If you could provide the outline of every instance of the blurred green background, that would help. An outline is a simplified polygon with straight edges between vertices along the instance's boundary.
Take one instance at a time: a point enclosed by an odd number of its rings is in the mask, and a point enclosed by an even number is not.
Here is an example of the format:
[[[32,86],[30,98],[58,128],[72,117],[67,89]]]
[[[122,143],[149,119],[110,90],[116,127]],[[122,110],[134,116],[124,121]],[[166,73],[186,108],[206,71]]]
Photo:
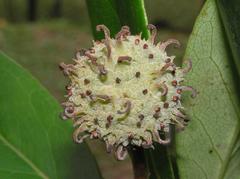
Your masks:
[[[30,71],[60,102],[64,100],[64,87],[67,83],[67,81],[58,69],[58,64],[63,61],[70,64],[75,51],[81,48],[90,48],[92,41],[91,30],[86,5],[84,0],[0,0],[0,50],[4,52]],[[192,30],[194,22],[205,0],[145,0],[145,5],[149,22],[156,25],[159,30],[158,40],[164,40],[171,38],[177,38],[182,44],[181,49],[170,49],[169,53],[177,55],[177,61],[182,59],[189,35]],[[118,179],[132,178],[131,164],[129,159],[121,162],[117,162],[112,155],[106,154],[104,145],[98,141],[88,141],[91,150],[96,157],[104,178],[109,179],[113,178]]]

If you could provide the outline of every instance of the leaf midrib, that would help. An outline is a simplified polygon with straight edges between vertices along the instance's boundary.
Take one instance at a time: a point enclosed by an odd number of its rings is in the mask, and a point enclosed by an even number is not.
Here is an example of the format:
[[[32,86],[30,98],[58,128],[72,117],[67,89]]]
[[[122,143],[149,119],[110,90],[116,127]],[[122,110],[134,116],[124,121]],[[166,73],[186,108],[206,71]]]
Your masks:
[[[233,137],[230,143],[230,147],[226,156],[226,160],[223,161],[221,167],[221,169],[219,173],[219,177],[218,178],[220,179],[224,178],[227,169],[228,163],[229,163],[231,159],[231,155],[234,148],[234,145],[235,143],[238,138],[237,136],[240,134],[239,127],[239,121],[238,123],[238,127],[236,127],[234,132]],[[234,102],[233,101],[232,96],[229,90],[229,89],[226,85],[226,83],[220,70],[217,64],[216,63],[212,58],[212,52],[209,58],[212,63],[213,63],[217,70],[219,74],[221,79],[223,82],[225,89],[227,92],[229,99],[232,104],[234,111],[238,119],[240,120],[240,115],[238,110]],[[197,53],[195,52],[194,52],[197,58],[200,59]],[[213,48],[211,44],[211,49]],[[200,119],[199,120],[200,122]]]
[[[27,94],[25,89],[24,91],[24,87],[23,85],[19,79],[20,78],[18,78],[8,71],[8,69],[3,69],[3,71],[4,71],[10,75],[12,75],[12,78],[14,78],[22,90],[22,92],[26,93],[26,97],[27,96],[29,97],[28,100],[29,100],[31,104],[30,106],[32,107],[33,114],[34,112],[35,116],[37,116],[37,112],[35,108],[33,107],[32,106],[34,105],[31,103],[31,99],[30,99],[32,95],[35,91],[33,91],[30,93],[28,92]],[[35,164],[28,159],[29,162],[33,164],[32,168],[32,165],[31,168],[35,169],[33,167],[34,167],[41,173],[43,174],[43,178],[46,177],[46,179],[47,179],[50,178],[46,175],[39,169],[38,168]],[[47,140],[46,140],[48,144],[52,155],[50,156],[53,156],[53,153],[51,144],[49,142],[49,137],[48,133],[45,133],[46,137],[47,135]],[[2,55],[8,58],[17,65],[24,70],[19,64],[15,63],[15,62],[12,58],[8,57],[5,53],[1,52]],[[3,134],[2,136],[0,132],[0,136],[1,136],[7,141],[10,145],[11,146],[18,151],[20,151],[15,147],[3,137]],[[56,164],[53,158],[54,165],[54,169],[57,176],[56,166]],[[26,159],[28,158],[20,152]],[[40,173],[37,172],[38,175],[42,177],[42,176],[38,174]],[[39,120],[39,119],[35,117],[35,118]],[[28,161],[27,163],[29,164]],[[37,170],[33,170],[35,171]]]
[[[225,175],[228,165],[231,159],[231,155],[234,148],[234,146],[240,134],[240,122],[239,124],[240,118],[240,112],[233,100],[233,96],[231,95],[230,90],[226,84],[226,83],[220,70],[218,65],[214,60],[212,56],[212,52],[213,46],[212,41],[213,43],[213,26],[211,21],[208,23],[210,23],[212,31],[211,38],[211,50],[209,58],[210,60],[214,65],[219,73],[221,79],[227,92],[229,99],[232,104],[234,111],[238,119],[238,123],[234,131],[232,139],[230,143],[230,147],[226,156],[226,160],[224,160],[221,166],[220,173],[219,171],[218,179],[223,179]],[[191,36],[189,41],[194,37],[192,36],[197,36],[198,32],[198,30],[196,26],[194,26],[193,32],[195,32],[197,33]],[[199,54],[194,51],[194,53],[198,59],[200,59],[198,55]],[[199,121],[201,122],[200,118]]]
[[[31,161],[20,151],[5,138],[4,137],[1,133],[0,135],[0,141],[4,142],[2,143],[4,144],[20,158],[32,168],[36,173],[37,174],[44,179],[49,179],[49,177],[45,174]]]
[[[227,168],[228,165],[231,159],[231,155],[234,148],[234,145],[237,139],[239,139],[236,137],[240,134],[239,127],[238,127],[236,127],[234,132],[233,137],[230,143],[230,147],[227,154],[226,159],[222,164],[220,171],[219,176],[218,178],[220,179],[224,178]],[[228,94],[228,96],[231,102],[236,115],[239,120],[240,120],[240,115],[238,109],[235,104],[232,98],[232,96],[228,87],[227,86],[220,69],[218,65],[214,60],[212,56],[212,51],[213,47],[212,42],[213,35],[212,34],[211,36],[211,47],[210,58],[209,56],[210,61],[214,64],[217,69],[217,70],[219,73],[220,77],[223,82],[223,84]],[[213,26],[211,22],[210,23],[213,31]],[[239,122],[238,121],[238,126],[239,126]],[[213,34],[213,32],[211,33]]]

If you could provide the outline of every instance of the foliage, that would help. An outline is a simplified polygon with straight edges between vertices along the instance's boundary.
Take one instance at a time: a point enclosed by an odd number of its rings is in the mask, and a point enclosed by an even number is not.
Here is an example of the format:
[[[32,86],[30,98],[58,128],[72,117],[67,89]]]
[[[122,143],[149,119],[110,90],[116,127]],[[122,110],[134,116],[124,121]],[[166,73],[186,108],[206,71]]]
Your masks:
[[[237,85],[238,81],[238,77],[230,49],[226,39],[226,36],[219,17],[217,8],[214,0],[208,0],[198,18],[188,44],[186,54],[186,58],[191,58],[193,62],[193,71],[187,77],[188,83],[195,87],[198,92],[198,97],[193,100],[186,98],[184,102],[187,106],[188,113],[191,120],[187,129],[183,132],[177,135],[177,143],[178,165],[180,178],[192,178],[196,177],[200,178],[239,178],[239,163],[233,162],[239,160],[239,146],[238,142],[240,133],[239,126],[240,121],[239,104],[239,90]]]
[[[219,8],[220,16],[221,14],[223,24],[227,35],[229,46],[230,44],[231,52],[232,52],[234,61],[237,68],[239,77],[240,77],[240,35],[239,31],[240,27],[240,20],[239,22],[240,16],[240,4],[238,0],[217,0],[217,4]]]
[[[147,23],[147,19],[144,8],[144,2],[141,0],[132,1],[128,0],[124,1],[125,0],[104,0],[100,1],[96,0],[86,0],[92,27],[94,37],[99,40],[103,38],[103,34],[96,31],[96,26],[100,24],[103,24],[109,28],[111,33],[111,36],[114,36],[120,30],[122,26],[126,25],[130,27],[132,33],[135,34],[142,32],[142,37],[147,38],[149,34],[147,28],[146,29]]]
[[[0,91],[0,107],[1,105],[0,115],[0,178],[46,178],[64,178],[101,178],[94,159],[85,144],[76,146],[70,139],[72,128],[70,124],[62,122],[59,117],[60,112],[60,108],[56,101],[49,94],[30,74],[8,57],[0,52],[0,80],[2,88]]]

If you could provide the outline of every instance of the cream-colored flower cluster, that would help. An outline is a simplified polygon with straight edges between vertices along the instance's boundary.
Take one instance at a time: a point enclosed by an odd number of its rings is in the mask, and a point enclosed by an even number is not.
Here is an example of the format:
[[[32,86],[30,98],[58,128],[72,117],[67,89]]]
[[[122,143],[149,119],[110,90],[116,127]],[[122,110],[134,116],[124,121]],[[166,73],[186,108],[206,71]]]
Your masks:
[[[184,75],[191,69],[191,62],[188,61],[187,66],[182,69],[174,64],[174,56],[168,56],[165,50],[167,46],[171,44],[180,45],[178,41],[174,39],[170,39],[165,42],[154,43],[157,31],[154,25],[147,25],[151,33],[151,37],[147,40],[143,40],[140,35],[131,35],[128,27],[124,26],[114,39],[110,37],[109,30],[103,25],[98,25],[97,30],[102,30],[106,37],[101,41],[95,41],[91,49],[78,51],[73,64],[67,64],[61,63],[60,66],[66,76],[70,77],[70,83],[67,87],[67,101],[63,103],[64,108],[63,117],[65,119],[69,118],[73,120],[75,129],[73,137],[77,143],[81,143],[85,138],[89,137],[93,139],[98,138],[106,142],[107,152],[115,151],[117,159],[122,160],[126,157],[128,145],[139,146],[146,148],[153,147],[153,141],[157,142],[161,144],[167,144],[171,141],[168,136],[170,124],[175,124],[183,129],[186,124],[186,117],[183,113],[183,107],[181,103],[181,96],[182,92],[187,90],[192,91],[192,96],[196,96],[196,92],[189,86],[182,86],[181,83],[184,79]],[[167,135],[163,140],[158,133],[162,131]]]

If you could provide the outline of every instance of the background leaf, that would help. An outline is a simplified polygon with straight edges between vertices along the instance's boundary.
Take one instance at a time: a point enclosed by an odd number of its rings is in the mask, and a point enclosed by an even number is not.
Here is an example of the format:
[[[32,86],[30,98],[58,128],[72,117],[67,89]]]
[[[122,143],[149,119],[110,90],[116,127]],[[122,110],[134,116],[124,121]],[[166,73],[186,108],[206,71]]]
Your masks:
[[[143,0],[133,0],[135,1],[129,0],[115,0],[116,4],[116,8],[121,24],[121,26],[126,25],[127,25],[130,27],[131,31],[131,33],[136,34],[142,33],[142,37],[147,38],[148,38],[149,34],[148,30],[146,27],[148,23]]]
[[[195,178],[209,178],[213,179],[222,178],[233,179],[228,174],[230,169],[235,171],[235,178],[240,177],[237,174],[240,164],[233,161],[239,161],[239,145],[237,141],[239,137],[239,125],[240,121],[239,108],[239,97],[237,91],[239,91],[237,84],[239,82],[237,73],[225,34],[218,13],[215,0],[208,0],[205,5],[198,18],[188,44],[186,53],[186,57],[191,58],[193,62],[193,70],[187,76],[187,84],[193,86],[199,93],[195,99],[185,98],[185,105],[191,121],[185,131],[177,134],[177,143],[178,165],[180,178],[188,179]],[[234,166],[232,165],[238,165],[238,167]]]
[[[72,128],[70,123],[61,121],[58,116],[61,110],[58,104],[38,82],[28,73],[5,55],[0,52],[0,80],[2,89],[0,91],[0,154],[0,178],[8,179],[17,178],[33,179],[38,178],[64,179],[68,178],[72,179],[81,178],[101,178],[94,159],[85,144],[79,145],[75,145],[71,139]]]
[[[161,31],[166,26],[172,29],[174,29],[183,32],[187,32],[191,33],[194,22],[200,11],[204,0],[180,0],[182,1],[176,0],[145,0],[146,9],[149,20],[150,21],[155,23],[159,25]]]
[[[92,31],[94,36],[94,39],[99,40],[103,39],[103,34],[96,31],[96,26],[100,24],[102,24],[106,25],[109,29],[111,33],[112,38],[114,33],[115,34],[119,31],[121,27],[121,23],[116,10],[116,5],[115,0],[100,0],[102,1],[96,0],[86,0],[88,11],[91,22]]]
[[[92,27],[93,34],[95,39],[100,40],[103,38],[103,34],[96,31],[96,26],[100,24],[102,24],[106,25],[109,29],[112,37],[120,30],[122,26],[127,25],[130,27],[132,33],[135,34],[142,32],[142,37],[147,38],[149,34],[147,28],[146,29],[147,23],[147,19],[144,6],[144,1],[142,0],[102,0],[103,1],[95,0],[86,0],[87,5]]]
[[[240,26],[240,4],[238,0],[217,0],[217,4],[219,8],[220,14],[222,18],[222,20],[228,39],[229,44],[234,58],[235,64],[237,68],[239,76],[240,78],[240,30],[239,32]]]

